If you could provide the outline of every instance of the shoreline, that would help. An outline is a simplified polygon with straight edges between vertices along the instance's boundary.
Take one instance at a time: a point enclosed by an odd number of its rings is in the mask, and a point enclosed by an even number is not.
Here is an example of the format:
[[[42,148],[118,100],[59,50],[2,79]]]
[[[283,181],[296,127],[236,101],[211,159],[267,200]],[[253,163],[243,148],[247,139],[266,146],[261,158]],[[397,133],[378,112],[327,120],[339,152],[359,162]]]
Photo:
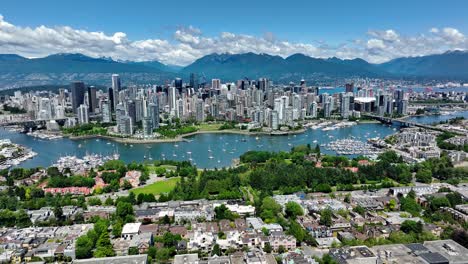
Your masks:
[[[275,133],[265,132],[254,132],[235,130],[228,129],[226,130],[198,131],[180,135],[174,138],[156,139],[144,139],[126,138],[122,138],[110,136],[100,135],[92,135],[76,136],[62,135],[72,140],[98,139],[105,139],[120,143],[141,144],[167,143],[172,143],[176,142],[187,141],[186,137],[191,137],[200,134],[236,134],[250,136],[264,135],[269,136],[284,136],[304,133],[307,129],[303,128],[302,129],[291,131],[287,131]]]

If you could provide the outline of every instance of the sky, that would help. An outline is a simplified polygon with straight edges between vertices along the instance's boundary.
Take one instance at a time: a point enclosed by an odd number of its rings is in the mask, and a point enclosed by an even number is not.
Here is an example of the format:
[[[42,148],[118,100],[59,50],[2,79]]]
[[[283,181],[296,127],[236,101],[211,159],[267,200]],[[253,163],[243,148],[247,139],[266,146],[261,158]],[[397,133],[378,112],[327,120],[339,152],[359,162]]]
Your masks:
[[[264,53],[286,57],[295,53],[302,53],[310,56],[324,58],[336,56],[343,59],[362,58],[373,63],[381,63],[395,58],[440,53],[450,50],[468,50],[468,20],[466,16],[468,9],[468,1],[458,0],[435,1],[405,0],[380,1],[376,0],[327,0],[290,0],[286,1],[246,0],[227,1],[195,0],[182,1],[174,0],[135,0],[131,1],[117,0],[85,0],[75,1],[53,0],[2,0],[0,8],[0,53],[14,53],[28,57],[41,57],[56,53],[81,53],[95,57],[111,57],[117,60],[132,60],[136,61],[157,60],[167,64],[186,65],[205,55],[213,53],[243,53],[247,52]]]

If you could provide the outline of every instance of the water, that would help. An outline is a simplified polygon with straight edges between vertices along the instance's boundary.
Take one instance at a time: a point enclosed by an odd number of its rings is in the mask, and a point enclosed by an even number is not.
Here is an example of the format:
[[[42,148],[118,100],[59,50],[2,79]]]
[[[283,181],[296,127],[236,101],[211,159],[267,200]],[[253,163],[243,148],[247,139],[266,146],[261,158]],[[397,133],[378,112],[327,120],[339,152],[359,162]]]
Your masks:
[[[442,121],[446,121],[453,118],[458,117],[463,117],[468,120],[468,111],[457,111],[455,112],[451,112],[450,114],[438,115],[422,116],[418,116],[407,118],[408,121],[411,121],[423,124],[430,124],[439,123]]]
[[[234,134],[200,134],[187,138],[190,142],[142,144],[125,144],[103,139],[70,140],[66,138],[54,140],[44,140],[18,133],[0,129],[0,138],[9,138],[12,142],[26,146],[37,152],[37,156],[20,164],[23,167],[50,166],[61,156],[68,155],[75,155],[79,157],[93,153],[105,155],[110,155],[116,152],[120,153],[120,159],[126,162],[135,161],[139,162],[150,159],[159,160],[163,158],[175,160],[191,160],[200,168],[219,168],[232,165],[232,161],[247,151],[252,150],[281,151],[289,151],[293,146],[309,144],[313,147],[317,144],[326,144],[334,140],[352,137],[358,140],[364,141],[368,138],[378,137],[382,138],[395,132],[396,126],[389,126],[378,123],[365,123],[350,127],[327,131],[307,129],[307,131],[301,134],[284,136],[275,136],[259,135],[257,140],[257,136],[250,136]],[[417,117],[410,118],[410,120],[423,123],[433,123],[459,116],[468,117],[468,111],[461,111],[448,115]],[[336,153],[321,148],[322,152],[329,154]]]
[[[307,129],[307,131],[301,134],[284,136],[270,136],[264,135],[250,136],[235,134],[200,134],[187,138],[190,142],[142,144],[125,144],[103,139],[70,140],[66,138],[54,140],[44,140],[13,132],[0,128],[0,138],[10,138],[12,142],[26,146],[37,152],[37,156],[19,165],[23,167],[47,166],[53,164],[60,156],[69,155],[75,155],[79,157],[92,153],[108,155],[118,152],[122,160],[126,162],[136,161],[140,162],[150,158],[157,160],[164,158],[175,160],[188,160],[192,157],[192,162],[201,168],[219,168],[232,165],[232,161],[247,151],[252,150],[281,151],[289,151],[293,146],[309,144],[313,147],[317,144],[324,144],[337,139],[352,137],[363,141],[371,137],[383,137],[395,132],[392,127],[375,123],[368,123],[329,131]],[[322,152],[329,154],[336,154],[323,148]]]

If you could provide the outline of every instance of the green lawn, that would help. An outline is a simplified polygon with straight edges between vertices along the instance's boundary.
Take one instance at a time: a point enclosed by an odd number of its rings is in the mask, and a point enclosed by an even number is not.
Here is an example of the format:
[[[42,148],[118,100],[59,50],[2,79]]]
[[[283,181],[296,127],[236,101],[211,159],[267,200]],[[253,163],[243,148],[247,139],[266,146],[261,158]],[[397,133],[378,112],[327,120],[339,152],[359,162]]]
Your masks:
[[[220,123],[203,123],[199,125],[200,132],[201,131],[215,131],[219,130],[219,128],[223,125]]]
[[[158,195],[162,193],[167,193],[174,189],[175,186],[178,181],[179,183],[179,178],[171,178],[164,181],[159,181],[151,184],[144,187],[138,188],[131,190],[135,195],[137,195],[141,193],[148,194],[153,193],[151,194]]]

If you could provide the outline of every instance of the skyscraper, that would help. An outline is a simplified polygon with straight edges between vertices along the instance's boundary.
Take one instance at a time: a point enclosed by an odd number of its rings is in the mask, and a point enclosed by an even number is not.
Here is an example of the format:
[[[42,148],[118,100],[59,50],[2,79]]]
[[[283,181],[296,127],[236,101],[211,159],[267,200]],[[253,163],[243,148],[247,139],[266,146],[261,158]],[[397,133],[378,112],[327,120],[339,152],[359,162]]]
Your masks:
[[[190,84],[189,82],[190,87],[194,88],[198,88],[198,78],[197,74],[193,73],[191,73],[190,76]]]
[[[96,88],[93,86],[89,86],[87,89],[88,94],[88,98],[89,102],[88,101],[89,111],[93,113],[94,113],[97,107],[97,103],[98,103],[96,95]]]
[[[101,114],[102,112],[102,122],[104,123],[108,123],[112,122],[111,107],[110,103],[108,102],[103,102],[101,108],[102,106]]]
[[[134,101],[130,100],[127,103],[127,114],[132,120],[132,124],[135,125],[137,121],[136,116],[136,105]]]
[[[116,107],[119,103],[119,93],[121,89],[121,85],[120,76],[117,74],[112,74],[112,82],[113,100],[113,109],[116,110]]]
[[[149,116],[151,118],[152,124],[153,129],[159,128],[159,108],[157,102],[157,100],[154,100],[154,103],[150,103],[148,106]]]
[[[78,108],[78,120],[79,124],[85,124],[89,123],[89,117],[88,108],[85,104],[81,104]]]
[[[71,99],[73,112],[76,114],[78,112],[77,108],[82,104],[84,103],[85,89],[85,84],[82,82],[78,81],[76,82],[72,82],[70,86],[71,92]]]
[[[347,93],[351,92],[349,93],[354,93],[354,84],[352,83],[346,83],[345,88],[345,92]]]
[[[340,113],[342,118],[349,118],[350,114],[350,101],[352,93],[348,92],[346,93],[340,93]]]
[[[221,80],[219,79],[212,79],[212,89],[220,89],[221,85]]]

